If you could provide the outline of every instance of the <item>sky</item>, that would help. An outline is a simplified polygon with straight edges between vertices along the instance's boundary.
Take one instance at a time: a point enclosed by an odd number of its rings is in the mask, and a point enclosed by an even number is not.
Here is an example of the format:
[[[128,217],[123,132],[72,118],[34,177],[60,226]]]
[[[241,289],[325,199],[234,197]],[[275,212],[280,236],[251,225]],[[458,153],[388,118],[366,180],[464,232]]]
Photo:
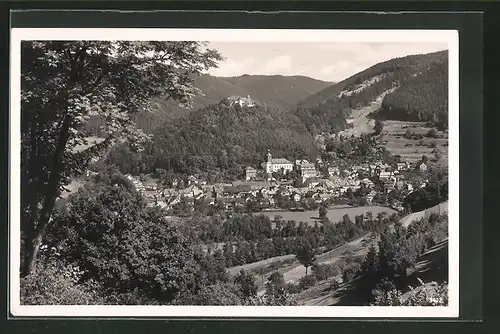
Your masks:
[[[254,75],[259,74],[270,75],[274,74],[289,75],[302,75],[326,81],[337,82],[380,62],[407,55],[429,53],[448,49],[446,43],[357,43],[335,42],[329,43],[305,42],[210,42],[208,47],[218,50],[226,59],[218,65],[220,67],[209,70],[210,75],[226,77],[247,74]]]

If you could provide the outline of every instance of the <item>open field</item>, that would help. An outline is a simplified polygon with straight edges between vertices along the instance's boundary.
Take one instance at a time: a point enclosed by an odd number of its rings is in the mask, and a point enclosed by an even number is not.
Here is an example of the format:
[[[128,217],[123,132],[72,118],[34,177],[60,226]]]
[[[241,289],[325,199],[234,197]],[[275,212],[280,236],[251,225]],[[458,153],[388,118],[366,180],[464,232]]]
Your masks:
[[[328,217],[331,222],[335,223],[342,220],[343,217],[346,213],[353,221],[355,216],[365,214],[368,212],[372,212],[373,216],[376,217],[378,213],[384,212],[390,214],[396,212],[394,209],[386,207],[378,206],[344,207],[335,207],[328,209]],[[280,211],[262,212],[262,214],[269,217],[273,222],[276,216],[281,216],[284,221],[293,220],[298,222],[302,221],[312,225],[317,221],[319,222],[319,217],[318,210],[312,211],[295,212],[297,211]]]
[[[246,264],[238,266],[228,268],[228,272],[230,276],[237,275],[241,270],[258,272],[259,269],[265,269],[271,265],[276,264],[294,259],[296,255],[294,254],[290,254],[286,255],[278,256],[255,262]]]
[[[375,124],[375,120],[367,118],[369,114],[380,108],[381,102],[374,101],[369,105],[361,109],[353,110],[349,118],[346,119],[347,122],[352,125],[352,128],[348,128],[344,130],[339,132],[339,134],[344,136],[349,137],[353,135],[358,136],[365,133],[372,133]]]
[[[408,130],[416,134],[420,134],[425,135],[431,128],[425,126],[425,124],[420,122],[394,121],[388,120],[383,121],[384,127],[382,139],[383,145],[392,155],[401,155],[402,158],[410,162],[418,162],[424,154],[431,158],[434,156],[433,149],[429,145],[434,142],[441,155],[440,163],[447,166],[448,152],[448,138],[429,138],[425,137],[422,139],[424,146],[419,146],[420,140],[408,139],[404,138],[403,134]]]
[[[448,138],[429,138],[425,137],[422,139],[424,146],[419,146],[420,140],[407,139],[403,137],[404,133],[408,130],[416,134],[421,134],[425,136],[431,128],[425,126],[424,122],[416,122],[389,120],[383,120],[383,135],[381,138],[384,147],[393,155],[401,155],[402,159],[414,163],[420,160],[424,154],[431,158],[434,157],[434,149],[428,146],[434,142],[441,155],[440,164],[447,166],[448,162],[448,147],[446,146],[448,142]],[[374,132],[375,119],[371,116],[380,108],[384,95],[393,90],[388,90],[367,106],[359,109],[352,110],[350,116],[345,120],[353,126],[338,133],[348,137],[352,135],[359,136],[362,134],[369,134]]]

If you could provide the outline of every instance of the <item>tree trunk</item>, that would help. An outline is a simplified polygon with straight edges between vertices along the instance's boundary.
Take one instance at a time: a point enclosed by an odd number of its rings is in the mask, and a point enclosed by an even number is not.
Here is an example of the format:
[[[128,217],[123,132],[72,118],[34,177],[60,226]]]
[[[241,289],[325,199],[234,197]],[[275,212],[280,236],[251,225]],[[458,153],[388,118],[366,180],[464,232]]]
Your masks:
[[[306,277],[308,274],[308,267],[307,266],[305,267],[306,271]]]
[[[44,198],[44,202],[37,225],[33,229],[33,233],[28,237],[26,248],[26,256],[21,273],[22,277],[29,275],[34,268],[39,252],[41,242],[46,232],[47,226],[50,220],[55,201],[57,197],[57,193],[63,169],[63,158],[66,145],[69,138],[70,116],[66,115],[61,128],[57,145],[55,151],[53,164],[49,179],[47,184]]]

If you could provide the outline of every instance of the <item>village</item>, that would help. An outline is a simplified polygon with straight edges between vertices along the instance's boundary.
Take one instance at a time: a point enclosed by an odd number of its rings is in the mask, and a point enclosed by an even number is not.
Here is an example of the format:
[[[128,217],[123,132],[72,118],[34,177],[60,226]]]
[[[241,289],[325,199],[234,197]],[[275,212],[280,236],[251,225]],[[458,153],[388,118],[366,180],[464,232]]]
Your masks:
[[[259,212],[283,210],[304,210],[317,209],[319,205],[329,206],[334,205],[353,205],[357,206],[384,205],[399,211],[403,211],[402,201],[386,195],[396,189],[402,198],[418,188],[425,187],[426,181],[420,181],[417,185],[405,179],[404,172],[413,169],[424,173],[428,166],[423,162],[413,165],[407,162],[402,162],[392,165],[382,162],[370,164],[353,165],[345,169],[323,163],[319,158],[314,163],[307,160],[290,161],[284,158],[274,158],[269,150],[261,166],[247,166],[241,180],[223,183],[209,183],[193,174],[186,179],[176,178],[166,184],[151,178],[141,181],[139,177],[125,175],[138,191],[142,193],[150,206],[157,206],[173,215],[176,215],[176,206],[183,204],[193,211],[196,203],[203,202],[210,206],[215,206],[229,212]]]

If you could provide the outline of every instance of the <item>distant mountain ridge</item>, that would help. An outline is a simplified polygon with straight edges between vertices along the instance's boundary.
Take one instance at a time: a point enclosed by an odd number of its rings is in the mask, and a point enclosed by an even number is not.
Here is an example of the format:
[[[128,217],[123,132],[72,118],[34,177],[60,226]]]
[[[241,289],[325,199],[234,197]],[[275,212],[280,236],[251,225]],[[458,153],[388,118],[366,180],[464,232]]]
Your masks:
[[[223,99],[232,96],[250,97],[254,100],[265,106],[281,111],[285,111],[295,106],[297,102],[331,85],[333,83],[302,76],[262,75],[245,75],[233,77],[216,77],[208,74],[204,74],[195,78],[194,86],[201,90],[202,94],[194,97],[193,109],[189,110],[181,107],[173,101],[167,101],[160,99],[153,100],[157,105],[157,110],[154,114],[148,113],[136,115],[134,117],[139,126],[148,132],[152,132],[157,126],[168,120],[174,119],[184,116],[192,110],[199,109],[217,103]]]
[[[387,79],[393,76],[395,80],[408,79],[413,74],[419,73],[423,70],[428,69],[431,64],[436,63],[441,63],[448,59],[448,50],[425,54],[411,55],[393,59],[378,63],[339,82],[327,87],[320,91],[307,97],[301,101],[297,103],[297,106],[304,107],[310,107],[327,101],[328,100],[338,98],[338,96],[344,89],[354,85],[360,84],[377,76],[383,75]],[[400,71],[402,75],[395,75]]]
[[[300,101],[292,112],[300,119],[311,133],[326,132],[336,132],[346,127],[345,118],[349,116],[352,110],[362,108],[367,106],[383,94],[389,91],[391,92],[385,96],[384,101],[391,101],[392,105],[397,106],[399,112],[387,112],[383,113],[390,119],[398,120],[404,116],[404,120],[412,119],[425,121],[442,120],[443,114],[447,112],[447,94],[442,92],[447,92],[447,67],[448,51],[442,51],[433,53],[420,55],[413,55],[394,59],[379,63],[344,80],[328,87]],[[435,70],[439,70],[439,75],[427,75]],[[437,93],[432,97],[434,87]],[[408,88],[412,93],[405,93]],[[397,98],[392,99],[394,93]],[[439,117],[432,114],[439,113]],[[414,118],[413,114],[418,114]]]

